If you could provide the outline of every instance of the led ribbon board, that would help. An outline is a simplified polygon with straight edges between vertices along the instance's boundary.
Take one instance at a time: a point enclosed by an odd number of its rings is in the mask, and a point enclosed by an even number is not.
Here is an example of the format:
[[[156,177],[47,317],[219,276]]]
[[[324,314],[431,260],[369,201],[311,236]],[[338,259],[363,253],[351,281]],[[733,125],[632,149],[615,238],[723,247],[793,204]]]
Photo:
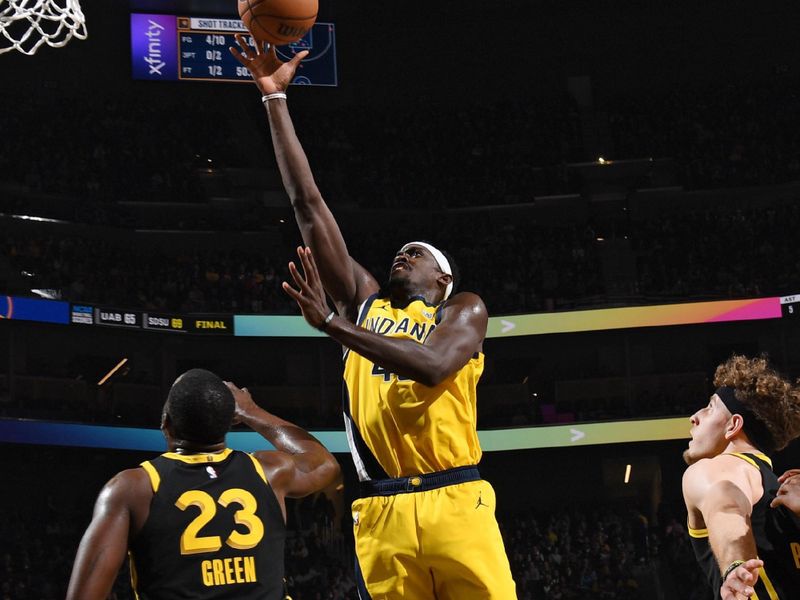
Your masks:
[[[483,451],[500,451],[670,440],[689,438],[690,423],[686,417],[584,424],[572,424],[524,428],[480,431],[479,437]],[[0,442],[60,446],[86,447],[163,452],[166,448],[162,431],[155,429],[131,428],[7,419],[0,419]],[[230,432],[227,437],[228,445],[232,448],[249,452],[274,449],[264,438],[253,432]],[[349,453],[345,431],[318,431],[311,433],[332,452]]]
[[[749,320],[772,319],[800,314],[800,308],[796,308],[794,302],[800,303],[800,296],[788,296],[756,299],[716,301],[679,304],[644,306],[507,316],[489,317],[487,338],[497,338],[530,335],[583,332],[618,329],[742,321]],[[236,336],[283,337],[324,337],[324,334],[312,328],[300,317],[245,315],[236,315],[234,319]]]

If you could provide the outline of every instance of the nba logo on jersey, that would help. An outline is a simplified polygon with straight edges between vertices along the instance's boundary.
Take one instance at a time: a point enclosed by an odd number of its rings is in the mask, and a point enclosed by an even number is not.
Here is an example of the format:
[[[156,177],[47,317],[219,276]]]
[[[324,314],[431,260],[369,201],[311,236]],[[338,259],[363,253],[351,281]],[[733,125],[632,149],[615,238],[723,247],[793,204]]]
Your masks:
[[[212,466],[208,466],[207,465],[206,470],[208,474],[211,479],[216,479],[218,476],[216,471],[215,470]]]

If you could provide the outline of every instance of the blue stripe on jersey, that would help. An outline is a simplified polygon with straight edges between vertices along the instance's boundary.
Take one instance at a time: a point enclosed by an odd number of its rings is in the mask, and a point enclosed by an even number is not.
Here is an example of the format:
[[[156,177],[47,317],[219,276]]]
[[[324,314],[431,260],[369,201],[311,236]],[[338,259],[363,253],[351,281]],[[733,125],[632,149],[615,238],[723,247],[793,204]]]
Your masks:
[[[352,433],[352,442],[351,453],[357,455],[363,464],[367,476],[371,479],[389,479],[388,475],[365,442],[350,414],[350,405],[349,394],[346,383],[347,382],[343,382],[343,410],[345,419],[349,422],[349,428]]]
[[[359,600],[372,600],[372,599],[367,589],[360,566],[357,554],[355,554],[355,577]]]
[[[374,302],[378,297],[378,292],[368,297],[364,303],[363,308],[359,315],[358,314],[356,325],[361,326],[367,315],[371,307]]]

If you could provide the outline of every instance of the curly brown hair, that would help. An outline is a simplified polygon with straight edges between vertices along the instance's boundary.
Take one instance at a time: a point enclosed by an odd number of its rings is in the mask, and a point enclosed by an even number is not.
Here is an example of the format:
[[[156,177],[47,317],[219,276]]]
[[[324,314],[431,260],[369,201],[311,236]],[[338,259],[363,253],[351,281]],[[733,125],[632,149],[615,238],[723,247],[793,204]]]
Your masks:
[[[727,386],[735,389],[737,399],[749,408],[757,418],[765,424],[773,438],[776,451],[784,448],[794,439],[800,436],[800,389],[770,367],[766,357],[751,358],[735,355],[717,367],[714,378],[715,387]]]

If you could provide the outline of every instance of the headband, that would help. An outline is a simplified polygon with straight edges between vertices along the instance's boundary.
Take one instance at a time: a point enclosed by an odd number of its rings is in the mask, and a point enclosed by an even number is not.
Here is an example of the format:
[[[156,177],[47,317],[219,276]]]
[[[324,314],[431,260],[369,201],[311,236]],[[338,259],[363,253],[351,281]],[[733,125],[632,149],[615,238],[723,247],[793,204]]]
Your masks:
[[[743,419],[743,429],[751,443],[765,453],[770,455],[775,449],[775,443],[772,435],[766,426],[748,407],[743,404],[736,398],[735,389],[728,386],[722,386],[716,390],[716,394],[729,410],[731,414],[739,414]]]
[[[438,249],[429,243],[418,241],[414,241],[405,244],[401,249],[401,252],[406,251],[409,246],[421,246],[430,252],[434,258],[440,270],[447,275],[453,276],[452,269],[449,262],[443,253]],[[453,280],[447,285],[443,299],[446,300],[451,294],[453,287]]]

